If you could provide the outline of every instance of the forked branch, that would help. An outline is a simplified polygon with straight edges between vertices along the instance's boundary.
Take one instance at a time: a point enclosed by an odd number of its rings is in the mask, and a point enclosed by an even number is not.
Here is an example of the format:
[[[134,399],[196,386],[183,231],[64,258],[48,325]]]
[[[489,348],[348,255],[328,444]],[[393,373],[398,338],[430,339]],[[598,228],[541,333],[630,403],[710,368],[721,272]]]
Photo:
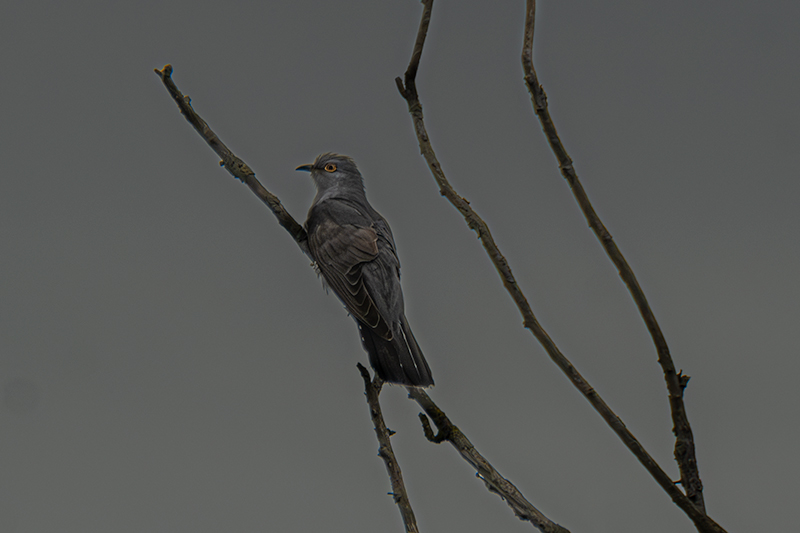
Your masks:
[[[568,183],[589,225],[614,265],[636,304],[654,343],[665,378],[676,440],[674,454],[681,476],[680,481],[691,504],[704,515],[705,511],[703,488],[698,469],[692,432],[685,409],[683,394],[689,377],[676,372],[665,337],[630,266],[615,243],[610,233],[601,221],[584,190],[568,154],[559,137],[548,109],[546,95],[538,80],[533,61],[533,46],[536,4],[535,0],[527,0],[522,57],[525,83],[531,96],[532,104],[552,151],[556,157],[562,175]],[[700,517],[681,499],[680,503],[676,501],[696,522]],[[661,485],[665,485],[667,480],[660,480]]]
[[[418,33],[411,59],[403,80],[396,77],[397,88],[407,103],[420,148],[440,191],[463,216],[469,228],[476,232],[496,269],[506,289],[516,304],[523,318],[523,324],[538,340],[553,361],[564,373],[674,501],[686,512],[699,528],[701,523],[704,527],[703,531],[724,531],[687,498],[678,488],[605,402],[560,351],[536,318],[524,294],[517,284],[510,267],[495,242],[487,225],[477,214],[466,199],[458,195],[447,179],[433,149],[425,127],[423,113],[415,81],[431,16],[433,0],[423,0],[424,8]],[[532,27],[535,4],[529,1],[527,22]],[[525,38],[532,40],[532,32]],[[566,164],[571,168],[571,163],[568,159]]]

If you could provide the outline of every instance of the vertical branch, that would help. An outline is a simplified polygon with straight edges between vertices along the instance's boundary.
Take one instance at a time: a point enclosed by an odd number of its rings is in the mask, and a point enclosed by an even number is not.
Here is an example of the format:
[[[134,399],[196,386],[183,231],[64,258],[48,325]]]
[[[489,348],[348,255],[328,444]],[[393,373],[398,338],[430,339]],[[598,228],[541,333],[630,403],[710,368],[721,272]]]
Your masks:
[[[700,531],[722,533],[723,529],[711,519],[682,492],[675,485],[670,478],[643,447],[621,420],[560,351],[536,318],[525,296],[517,284],[507,261],[498,248],[487,225],[472,208],[467,200],[457,194],[446,178],[433,149],[425,127],[422,107],[416,87],[415,79],[422,53],[425,37],[431,16],[433,0],[423,0],[424,9],[417,38],[410,62],[405,74],[405,80],[395,79],[399,91],[407,103],[421,151],[442,194],[463,216],[469,228],[476,232],[502,280],[505,287],[515,302],[523,318],[523,325],[534,335],[553,361],[564,373],[675,503],[690,517]],[[532,25],[535,12],[535,2],[528,0],[527,22]],[[526,43],[532,43],[533,35],[525,35]],[[563,164],[571,169],[571,162],[567,156]]]
[[[392,432],[386,427],[379,401],[379,396],[383,383],[376,374],[374,381],[370,379],[369,371],[359,363],[357,365],[364,382],[366,395],[374,428],[379,444],[379,455],[383,460],[390,478],[392,489],[392,496],[400,511],[404,524],[407,533],[419,533],[413,511],[404,484],[401,470],[393,451],[390,440]]]
[[[534,67],[532,53],[535,19],[535,0],[527,0],[525,29],[522,56],[525,83],[530,94],[534,110],[539,119],[548,142],[557,159],[561,173],[568,183],[589,225],[618,271],[638,308],[655,346],[666,383],[673,422],[673,432],[676,437],[674,454],[681,474],[680,482],[691,502],[700,510],[705,513],[703,490],[696,459],[694,442],[683,399],[683,393],[689,377],[676,372],[665,337],[630,266],[613,240],[611,235],[595,211],[578,177],[571,160],[560,139],[548,110],[546,94],[539,83]]]

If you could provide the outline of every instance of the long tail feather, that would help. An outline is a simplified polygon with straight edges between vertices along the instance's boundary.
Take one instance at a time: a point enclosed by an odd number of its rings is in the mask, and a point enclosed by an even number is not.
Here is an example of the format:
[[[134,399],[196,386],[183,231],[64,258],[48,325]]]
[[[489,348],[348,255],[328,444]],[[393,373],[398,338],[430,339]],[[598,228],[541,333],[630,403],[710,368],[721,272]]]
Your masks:
[[[370,364],[376,372],[384,381],[408,386],[427,387],[434,384],[430,369],[404,317],[401,323],[392,328],[394,335],[392,340],[388,341],[374,333],[371,328],[359,322],[358,326],[361,334],[362,343],[369,356]]]

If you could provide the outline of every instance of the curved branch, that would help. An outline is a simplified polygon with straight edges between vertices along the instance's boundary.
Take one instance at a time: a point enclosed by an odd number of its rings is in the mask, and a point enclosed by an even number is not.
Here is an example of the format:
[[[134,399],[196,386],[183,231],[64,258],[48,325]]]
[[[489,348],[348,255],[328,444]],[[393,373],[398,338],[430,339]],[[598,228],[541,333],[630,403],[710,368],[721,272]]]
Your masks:
[[[601,221],[580,182],[571,160],[559,137],[547,107],[547,98],[534,69],[532,52],[535,20],[535,0],[527,0],[525,29],[523,42],[522,63],[525,74],[524,79],[531,97],[532,104],[552,151],[557,158],[562,176],[566,179],[589,225],[619,273],[637,306],[658,353],[658,361],[662,368],[666,382],[673,423],[673,432],[676,437],[674,455],[681,474],[680,482],[693,506],[705,514],[702,483],[699,475],[692,432],[687,416],[683,399],[683,393],[689,377],[676,372],[665,337],[630,266],[615,243],[610,233]]]
[[[418,529],[413,511],[405,488],[401,470],[393,452],[390,440],[392,432],[386,427],[379,401],[379,397],[383,383],[376,374],[374,380],[371,380],[368,370],[359,363],[357,365],[365,385],[365,393],[370,410],[370,414],[374,425],[374,429],[379,443],[379,455],[384,461],[392,486],[392,495],[400,511],[404,524],[407,533],[418,533]]]
[[[425,127],[422,107],[416,87],[415,80],[430,19],[433,0],[423,0],[424,10],[412,57],[403,80],[396,78],[396,83],[399,91],[407,103],[421,151],[442,194],[463,216],[469,228],[476,232],[496,269],[506,289],[516,304],[523,318],[523,325],[532,333],[555,363],[587,400],[681,509],[685,511],[696,524],[703,524],[707,531],[721,532],[725,531],[709,518],[680,491],[619,418],[560,351],[536,318],[525,296],[517,284],[510,267],[495,242],[487,225],[472,208],[467,200],[457,194],[446,178],[433,149]],[[527,21],[532,25],[535,2],[528,1]],[[525,38],[532,40],[532,33]]]
[[[177,104],[181,112],[187,120],[221,159],[220,164],[236,178],[246,184],[256,196],[262,200],[276,216],[280,225],[286,229],[304,253],[310,257],[305,229],[284,208],[277,196],[271,193],[256,179],[255,174],[246,163],[236,156],[219,138],[208,125],[192,108],[190,98],[182,94],[172,79],[173,66],[167,64],[162,70],[154,69],[155,73],[159,76],[173,99]]]
[[[418,388],[406,387],[410,398],[414,399],[434,422],[439,433],[434,437],[428,418],[424,414],[420,414],[424,432],[429,441],[436,443],[447,441],[454,447],[465,460],[477,470],[477,475],[485,484],[488,490],[496,494],[505,500],[514,513],[520,520],[528,521],[543,533],[569,533],[569,530],[550,520],[530,503],[511,482],[502,476],[474,447],[465,435],[449,419],[437,406],[424,390]]]

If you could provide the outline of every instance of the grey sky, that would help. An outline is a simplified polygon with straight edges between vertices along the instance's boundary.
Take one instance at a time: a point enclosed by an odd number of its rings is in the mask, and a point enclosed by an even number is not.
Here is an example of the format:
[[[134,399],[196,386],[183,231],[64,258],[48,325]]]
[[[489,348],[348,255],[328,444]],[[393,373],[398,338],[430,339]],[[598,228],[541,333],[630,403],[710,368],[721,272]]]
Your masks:
[[[216,157],[184,120],[152,70],[171,62],[175,80],[209,124],[301,221],[314,195],[309,175],[292,170],[328,150],[351,155],[365,176],[368,198],[391,224],[400,255],[408,319],[437,379],[432,396],[488,459],[549,517],[575,532],[693,532],[692,526],[556,368],[527,331],[473,233],[437,190],[418,149],[406,107],[393,82],[406,68],[422,7],[415,1],[295,2],[4,2],[0,10],[0,154],[0,532],[402,531],[367,412],[356,362],[367,363],[354,325],[334,295],[326,295],[305,257],[263,204],[218,166]],[[543,2],[537,16],[535,59],[554,119],[593,203],[633,267],[664,330],[677,366],[692,377],[686,397],[709,514],[730,531],[788,531],[796,526],[800,438],[796,389],[800,268],[798,51],[800,8],[796,2]],[[519,60],[524,2],[437,1],[418,83],[430,135],[449,179],[487,221],[544,328],[671,476],[677,479],[664,383],[649,338],[624,287],[589,230],[550,154],[524,88]],[[421,531],[529,531],[447,445],[433,446],[422,437],[415,407],[398,387],[381,395]]]

